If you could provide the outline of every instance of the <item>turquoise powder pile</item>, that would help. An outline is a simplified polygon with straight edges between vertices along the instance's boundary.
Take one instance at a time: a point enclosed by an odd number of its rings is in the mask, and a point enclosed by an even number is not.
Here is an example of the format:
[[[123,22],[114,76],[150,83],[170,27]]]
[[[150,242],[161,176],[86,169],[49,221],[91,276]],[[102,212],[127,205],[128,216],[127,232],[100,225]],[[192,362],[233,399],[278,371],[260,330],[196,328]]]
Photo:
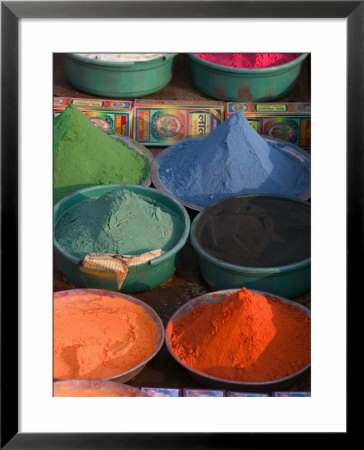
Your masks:
[[[88,199],[72,207],[61,216],[56,225],[55,232],[55,238],[59,245],[69,253],[82,259],[89,253],[102,252],[106,253],[135,255],[156,249],[169,250],[177,244],[183,232],[183,223],[175,213],[153,203],[146,198],[129,191],[122,190],[108,192],[97,199]]]

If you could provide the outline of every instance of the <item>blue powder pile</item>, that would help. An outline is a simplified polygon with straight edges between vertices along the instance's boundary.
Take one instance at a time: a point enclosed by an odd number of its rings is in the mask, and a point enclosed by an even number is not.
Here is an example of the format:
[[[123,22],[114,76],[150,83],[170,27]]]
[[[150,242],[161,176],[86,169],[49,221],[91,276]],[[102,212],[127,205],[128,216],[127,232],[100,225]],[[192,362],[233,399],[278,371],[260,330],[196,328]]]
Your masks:
[[[272,144],[263,139],[253,128],[249,123],[242,112],[236,112],[203,139],[188,139],[170,149],[168,153],[160,156],[159,176],[166,189],[182,200],[203,207],[229,196],[242,194],[267,193],[301,197],[310,187],[310,162],[308,158],[297,159],[294,155],[282,151],[279,144]]]

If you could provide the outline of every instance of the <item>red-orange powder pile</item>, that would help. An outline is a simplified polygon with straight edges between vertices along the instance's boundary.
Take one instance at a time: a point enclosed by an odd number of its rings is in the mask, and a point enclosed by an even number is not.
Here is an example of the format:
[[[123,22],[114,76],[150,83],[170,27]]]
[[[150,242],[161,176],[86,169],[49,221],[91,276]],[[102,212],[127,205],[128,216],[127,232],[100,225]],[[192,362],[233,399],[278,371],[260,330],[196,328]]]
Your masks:
[[[251,382],[260,382],[278,379],[295,373],[310,362],[310,319],[304,311],[273,298],[267,298],[244,288],[242,290],[219,302],[197,307],[178,321],[169,324],[167,331],[172,350],[181,361],[193,369],[219,378]]]
[[[261,68],[281,65],[290,62],[302,54],[299,53],[196,53],[196,56],[213,63],[238,68]]]
[[[92,294],[84,294],[65,298],[54,298],[54,378],[62,379],[73,378],[103,378],[116,375],[134,367],[151,355],[157,346],[158,334],[158,329],[152,318],[141,306],[119,297],[103,296]]]

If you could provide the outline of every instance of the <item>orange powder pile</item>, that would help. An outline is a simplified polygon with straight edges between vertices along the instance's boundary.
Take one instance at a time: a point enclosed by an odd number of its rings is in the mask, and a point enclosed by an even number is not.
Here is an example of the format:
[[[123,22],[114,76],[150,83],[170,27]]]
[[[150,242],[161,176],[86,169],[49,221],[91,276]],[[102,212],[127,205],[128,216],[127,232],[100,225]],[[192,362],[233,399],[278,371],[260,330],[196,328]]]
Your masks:
[[[113,382],[104,382],[101,384],[94,380],[82,380],[83,384],[77,385],[69,385],[67,381],[58,382],[54,383],[54,396],[57,397],[148,397],[148,395],[142,391],[136,388],[133,388],[129,386]]]
[[[150,315],[139,305],[118,297],[111,297],[92,294],[83,294],[72,297],[54,299],[54,378],[62,379],[73,378],[103,378],[116,375],[134,367],[150,356],[157,347],[158,333],[157,327]]]
[[[112,390],[104,388],[96,389],[92,389],[78,390],[80,391],[74,390],[70,390],[66,388],[61,388],[55,393],[55,397],[119,397],[124,396]]]
[[[220,302],[198,306],[179,320],[168,325],[167,331],[171,347],[176,356],[185,364],[195,370],[215,377],[239,381],[256,382],[275,380],[289,375],[298,371],[310,362],[310,319],[305,312],[294,306],[289,305],[277,299],[268,298],[244,288]]]

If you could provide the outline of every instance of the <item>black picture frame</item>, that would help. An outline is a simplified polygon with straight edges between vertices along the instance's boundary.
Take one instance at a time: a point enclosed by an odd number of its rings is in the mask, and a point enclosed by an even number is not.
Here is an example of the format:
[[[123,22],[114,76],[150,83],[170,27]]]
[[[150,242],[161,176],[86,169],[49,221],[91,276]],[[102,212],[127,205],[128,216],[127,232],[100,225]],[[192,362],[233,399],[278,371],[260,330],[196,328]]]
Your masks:
[[[236,18],[345,18],[347,22],[347,180],[347,300],[357,292],[359,281],[363,275],[363,185],[364,115],[364,1],[170,1],[166,2],[150,1],[85,2],[7,1],[1,3],[1,209],[1,433],[1,448],[18,449],[75,449],[118,448],[122,449],[151,448],[256,448],[279,441],[282,448],[282,438],[279,434],[235,433],[139,433],[135,434],[111,433],[18,433],[18,356],[17,352],[18,336],[18,305],[17,301],[18,271],[18,167],[18,21],[23,18]],[[296,433],[284,436],[287,443],[296,444],[298,437]],[[349,436],[348,432],[335,435],[336,444]],[[304,444],[310,435],[299,436],[300,445]],[[11,289],[11,302],[6,298]]]

